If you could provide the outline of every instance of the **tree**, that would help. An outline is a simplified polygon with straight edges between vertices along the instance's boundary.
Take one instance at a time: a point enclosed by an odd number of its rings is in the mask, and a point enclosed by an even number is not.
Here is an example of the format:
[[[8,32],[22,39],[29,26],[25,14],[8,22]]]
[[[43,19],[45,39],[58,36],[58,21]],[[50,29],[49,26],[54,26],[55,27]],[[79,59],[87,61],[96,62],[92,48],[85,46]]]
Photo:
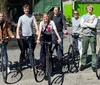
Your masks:
[[[7,13],[7,0],[0,0],[0,11],[4,12],[5,16]]]

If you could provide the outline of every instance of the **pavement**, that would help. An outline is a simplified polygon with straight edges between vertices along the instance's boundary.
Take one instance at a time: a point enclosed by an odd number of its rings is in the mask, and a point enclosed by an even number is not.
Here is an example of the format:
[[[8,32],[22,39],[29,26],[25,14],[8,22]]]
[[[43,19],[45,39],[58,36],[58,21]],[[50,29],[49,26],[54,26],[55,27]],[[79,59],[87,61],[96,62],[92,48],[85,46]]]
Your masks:
[[[58,74],[54,73],[56,74],[52,76],[52,85],[98,85],[100,84],[100,80],[97,79],[96,74],[92,71],[91,67],[89,67],[84,70],[85,71],[80,71],[76,73],[72,73]],[[2,77],[2,73],[0,71],[0,85],[48,85],[48,84],[47,80],[43,80],[42,82],[37,82],[35,81],[33,72],[32,72],[33,70],[29,68],[25,68],[23,71],[18,73],[19,74],[15,76],[14,74],[16,74],[16,69],[14,69],[12,70],[11,68],[11,72],[8,76],[7,82],[10,84],[5,84],[3,81]],[[9,64],[15,66],[13,65],[18,65],[15,63],[17,63],[19,59],[20,51],[18,45],[17,46],[17,41],[10,41],[8,45],[8,52],[9,60]],[[70,43],[70,36],[68,36],[64,38],[64,53],[66,53],[68,49],[68,47]],[[35,51],[35,57],[38,61],[39,57],[40,49],[40,45],[37,45]],[[97,44],[98,42],[97,48],[97,52],[99,48],[99,37],[97,37]],[[89,46],[88,53],[90,56],[91,54],[91,50]],[[71,28],[68,28],[69,32],[71,32]]]

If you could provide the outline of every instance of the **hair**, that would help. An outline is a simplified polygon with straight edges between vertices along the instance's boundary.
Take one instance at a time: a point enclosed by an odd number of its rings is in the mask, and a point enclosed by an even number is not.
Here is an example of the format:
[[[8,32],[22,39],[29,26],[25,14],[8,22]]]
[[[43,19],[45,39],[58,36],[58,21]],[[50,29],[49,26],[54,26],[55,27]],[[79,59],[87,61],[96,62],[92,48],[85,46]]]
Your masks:
[[[73,13],[76,12],[78,13],[79,16],[79,12],[76,10],[74,10]]]
[[[23,7],[23,9],[29,7],[31,7],[27,4],[26,3]]]
[[[92,9],[93,11],[93,6],[90,4],[89,3],[86,7],[86,10],[89,5]]]
[[[42,17],[42,19],[44,15],[47,15],[48,16],[48,20],[47,24],[51,23],[50,22],[50,17],[48,13],[44,13]]]

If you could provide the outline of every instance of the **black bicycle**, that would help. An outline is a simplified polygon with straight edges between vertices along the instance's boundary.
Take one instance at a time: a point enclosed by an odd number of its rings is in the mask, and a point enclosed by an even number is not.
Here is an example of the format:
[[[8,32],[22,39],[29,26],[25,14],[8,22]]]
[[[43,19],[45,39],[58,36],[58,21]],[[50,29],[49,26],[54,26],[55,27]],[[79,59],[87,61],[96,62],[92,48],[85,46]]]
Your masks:
[[[48,85],[51,85],[51,78],[52,66],[52,51],[51,50],[52,42],[42,42],[45,44],[46,52],[46,65],[45,76],[47,77],[48,81]]]
[[[79,55],[78,46],[78,42],[79,34],[77,33],[73,33],[75,34],[68,34],[71,35],[72,39],[73,39],[71,44],[69,45],[67,58],[68,60],[68,67],[70,68],[68,68],[70,72],[73,72],[71,73],[76,72],[78,71],[79,63],[79,59],[80,59]]]
[[[96,75],[98,79],[100,79],[100,48],[99,47],[98,54],[97,54],[97,61],[96,61]],[[98,32],[98,37],[100,37],[100,33]],[[99,40],[98,40],[99,41]],[[99,43],[99,42],[98,43]]]
[[[35,60],[33,51],[31,42],[33,38],[30,36],[28,37],[21,37],[21,39],[24,39],[27,46],[25,47],[27,47],[25,51],[27,52],[25,52],[26,56],[24,57],[27,59],[25,59],[28,66],[28,62],[29,64],[30,62],[30,67],[32,67],[34,75],[35,80],[38,82],[37,77],[36,63]],[[29,62],[28,61],[29,59]]]

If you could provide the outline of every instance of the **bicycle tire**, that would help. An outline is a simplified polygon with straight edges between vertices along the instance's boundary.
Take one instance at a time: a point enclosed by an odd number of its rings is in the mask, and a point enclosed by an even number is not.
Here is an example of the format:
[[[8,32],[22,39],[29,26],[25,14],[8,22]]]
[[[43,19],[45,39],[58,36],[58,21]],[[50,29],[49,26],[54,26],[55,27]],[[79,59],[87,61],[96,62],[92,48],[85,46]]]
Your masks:
[[[73,45],[70,45],[68,51],[68,57],[69,69],[70,72],[73,73],[78,71],[78,67],[77,67],[75,58],[76,56],[74,52],[74,50]]]
[[[51,76],[52,64],[51,59],[51,55],[52,54],[48,53],[46,55],[46,74],[48,81],[48,85],[51,85]]]
[[[7,71],[8,63],[8,59],[6,53],[6,51],[5,50],[1,50],[1,54],[2,62],[1,64],[2,68],[2,74],[3,80],[6,84],[7,80]]]
[[[96,75],[99,80],[100,78],[100,48],[97,55],[96,68]]]
[[[34,58],[33,54],[32,49],[29,49],[29,59],[31,66],[33,70],[35,80],[38,82],[36,75],[35,64],[34,65],[35,60],[34,62]]]

